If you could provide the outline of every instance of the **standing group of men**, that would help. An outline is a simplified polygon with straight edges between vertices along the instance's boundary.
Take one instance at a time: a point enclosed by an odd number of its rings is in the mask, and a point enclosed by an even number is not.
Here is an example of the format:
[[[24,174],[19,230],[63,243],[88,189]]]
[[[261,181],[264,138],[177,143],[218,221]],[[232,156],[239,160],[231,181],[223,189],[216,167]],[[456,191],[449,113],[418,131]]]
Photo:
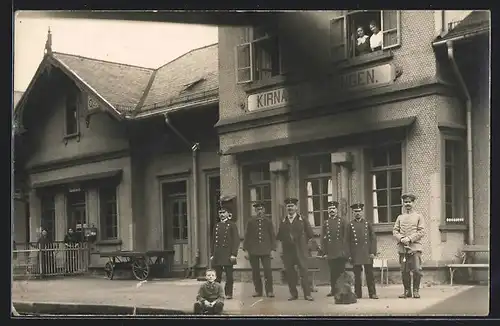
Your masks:
[[[272,222],[266,215],[263,203],[258,202],[253,205],[256,213],[247,223],[243,245],[243,250],[247,252],[252,270],[252,276],[255,289],[253,297],[274,297],[271,263],[271,252],[276,250],[277,240],[282,243],[282,258],[290,294],[289,300],[297,300],[299,296],[297,289],[298,280],[297,269],[300,275],[301,285],[305,301],[313,301],[312,291],[308,277],[309,242],[315,239],[310,223],[298,213],[298,199],[288,197],[285,201],[287,215],[280,219],[279,232],[275,234]],[[338,202],[331,200],[328,204],[328,219],[323,222],[320,251],[323,258],[327,259],[330,272],[331,291],[327,294],[330,298],[336,294],[336,283],[341,274],[345,272],[347,261],[353,266],[355,295],[362,298],[362,285],[361,274],[364,268],[369,298],[378,300],[373,273],[373,261],[377,254],[377,240],[372,224],[363,217],[364,204],[358,203],[351,205],[354,217],[350,222],[338,214]],[[393,234],[396,239],[399,252],[404,291],[400,298],[420,297],[419,290],[421,275],[421,256],[422,246],[420,240],[424,234],[424,221],[422,215],[413,211],[414,195],[406,194],[401,196],[404,212],[398,216],[393,229]],[[233,299],[233,265],[235,265],[240,241],[236,224],[231,218],[231,208],[227,201],[221,200],[219,213],[220,221],[215,225],[213,251],[211,261],[216,273],[216,282],[220,283],[223,271],[226,275],[226,281],[224,289],[226,299]],[[265,285],[263,285],[260,273],[260,263],[264,270]],[[410,272],[413,272],[413,288],[411,282]]]

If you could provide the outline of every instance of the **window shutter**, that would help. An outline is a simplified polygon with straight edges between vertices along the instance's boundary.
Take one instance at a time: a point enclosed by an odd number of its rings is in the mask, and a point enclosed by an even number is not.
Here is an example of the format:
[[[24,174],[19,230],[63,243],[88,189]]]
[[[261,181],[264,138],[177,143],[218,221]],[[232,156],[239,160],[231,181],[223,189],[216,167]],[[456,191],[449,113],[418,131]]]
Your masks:
[[[346,21],[345,16],[341,16],[343,17],[338,17],[331,20],[330,29],[331,54],[332,61],[337,61],[342,60],[346,58]]]
[[[253,68],[252,47],[252,43],[246,43],[238,45],[235,49],[236,67],[236,72],[237,84],[248,83],[253,81]]]
[[[396,10],[383,10],[381,14],[381,30],[383,34],[383,42],[382,49],[389,49],[401,45],[400,22],[400,11]]]
[[[279,73],[282,75],[288,73],[288,64],[285,60],[286,55],[285,54],[285,48],[283,45],[283,40],[280,38],[278,38],[278,42],[279,50],[278,48],[279,58]]]

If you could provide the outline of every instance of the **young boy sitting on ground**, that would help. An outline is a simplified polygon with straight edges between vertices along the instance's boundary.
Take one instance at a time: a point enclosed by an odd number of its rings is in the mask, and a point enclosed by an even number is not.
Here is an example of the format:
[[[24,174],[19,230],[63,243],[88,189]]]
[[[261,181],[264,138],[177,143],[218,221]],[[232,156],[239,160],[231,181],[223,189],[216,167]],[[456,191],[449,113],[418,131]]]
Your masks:
[[[352,278],[350,274],[344,271],[337,280],[335,287],[336,292],[334,296],[336,304],[352,304],[357,302],[356,296],[352,290]]]
[[[220,284],[215,282],[216,276],[216,272],[212,269],[208,269],[206,272],[206,276],[207,282],[201,285],[196,299],[197,301],[194,305],[194,314],[219,314],[222,312],[224,304],[224,290]]]

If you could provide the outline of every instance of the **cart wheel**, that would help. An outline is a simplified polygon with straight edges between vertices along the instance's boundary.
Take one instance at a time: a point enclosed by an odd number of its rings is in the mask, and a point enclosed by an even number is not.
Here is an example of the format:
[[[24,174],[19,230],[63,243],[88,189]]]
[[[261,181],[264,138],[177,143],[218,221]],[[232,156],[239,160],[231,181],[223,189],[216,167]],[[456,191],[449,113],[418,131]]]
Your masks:
[[[135,259],[132,265],[132,270],[134,275],[137,280],[142,281],[146,280],[148,277],[150,268],[145,259],[137,259],[136,261]]]
[[[111,262],[107,262],[105,265],[104,269],[106,277],[110,280],[112,280],[114,275],[114,267],[112,263]]]

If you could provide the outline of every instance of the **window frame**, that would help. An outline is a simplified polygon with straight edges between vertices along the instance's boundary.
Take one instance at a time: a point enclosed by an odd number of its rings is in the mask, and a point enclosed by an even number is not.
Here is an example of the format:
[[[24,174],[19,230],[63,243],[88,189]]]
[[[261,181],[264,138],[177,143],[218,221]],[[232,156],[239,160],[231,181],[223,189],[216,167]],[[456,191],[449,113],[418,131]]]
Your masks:
[[[270,210],[266,210],[265,216],[271,219],[272,217],[273,193],[273,186],[272,173],[270,170],[269,162],[261,161],[263,162],[256,162],[249,164],[247,164],[242,167],[243,171],[243,175],[244,207],[246,213],[244,214],[242,219],[245,226],[251,217],[255,216],[255,212],[253,208],[253,204],[256,201],[252,201],[251,198],[250,188],[255,187],[269,186],[270,199],[257,199],[258,201],[262,201],[270,203]],[[267,171],[269,174],[269,179],[266,180],[264,179],[257,182],[252,182],[250,179],[250,171],[255,168],[260,166],[261,167],[266,167]]]
[[[71,87],[66,93],[64,99],[64,108],[65,106],[64,115],[64,130],[65,138],[69,138],[74,137],[79,135],[80,131],[80,121],[79,117],[80,109],[80,99],[81,101],[80,93],[75,87]],[[68,132],[68,124],[69,104],[71,97],[74,97],[73,100],[75,119],[74,124],[75,122],[75,132],[71,133]]]
[[[349,16],[363,12],[372,11],[379,11],[380,17],[380,30],[382,34],[382,51],[384,51],[401,46],[401,10],[341,10],[341,14],[330,20],[330,58],[335,62],[339,62],[341,61],[364,57],[365,56],[351,56],[352,49],[349,48],[349,37],[347,29]],[[396,27],[390,30],[384,31],[384,13],[389,11],[396,11]],[[333,26],[333,23],[342,19],[343,21],[342,25],[343,31],[343,43],[333,43],[332,41],[333,30],[338,26]],[[396,31],[397,35],[397,43],[390,45],[384,45],[384,37],[386,33]],[[344,47],[344,52],[343,57],[336,57],[332,48],[342,46]]]
[[[120,239],[120,225],[118,197],[118,186],[114,186],[106,185],[107,186],[99,187],[98,189],[99,215],[100,237],[99,235],[100,240],[116,240]],[[109,216],[105,213],[105,205],[109,204],[111,200],[103,200],[103,195],[104,189],[107,191],[113,191],[110,189],[114,189],[114,202],[115,208],[116,230],[116,236],[108,237],[106,233],[107,231],[107,220]]]
[[[248,39],[244,42],[237,44],[234,49],[235,63],[235,68],[236,84],[240,85],[245,84],[251,83],[256,81],[265,80],[286,74],[287,71],[283,62],[283,51],[282,42],[277,34],[272,34],[266,33],[266,35],[256,38],[254,38],[255,32],[256,29],[260,27],[244,27],[244,33]],[[267,40],[272,40],[273,38],[277,38],[278,48],[278,68],[279,72],[278,75],[267,78],[256,78],[256,71],[255,52],[257,47],[255,45],[259,42]],[[238,50],[245,46],[249,46],[249,59],[248,57],[249,66],[241,67],[239,63],[239,54]],[[239,72],[245,69],[250,69],[250,75],[249,79],[243,80],[239,80]]]
[[[334,200],[338,201],[338,198],[334,198],[339,194],[338,172],[336,168],[335,170],[331,161],[331,152],[320,152],[318,153],[312,153],[301,155],[298,159],[300,174],[300,182],[299,186],[301,195],[301,199],[304,203],[301,207],[302,215],[309,220],[309,212],[308,201],[309,197],[307,191],[307,182],[311,180],[315,180],[330,179],[332,183],[332,192],[330,195],[327,188],[326,196]],[[330,167],[328,172],[323,172],[311,174],[306,173],[309,160],[314,160],[315,158],[321,156],[328,157],[329,167]],[[325,218],[322,216],[319,226],[311,224],[312,229],[318,234],[322,227]],[[320,198],[320,213],[327,212],[328,207],[323,207],[323,202]],[[319,198],[324,196],[322,193]],[[322,188],[321,184],[319,188]]]
[[[397,217],[391,217],[390,213],[392,207],[400,206],[402,210],[402,203],[399,197],[398,200],[398,205],[391,205],[390,189],[396,189],[399,187],[391,187],[390,182],[390,177],[388,174],[387,179],[387,191],[387,206],[386,204],[387,212],[388,222],[375,221],[374,209],[380,206],[375,206],[373,200],[373,193],[377,191],[373,189],[373,173],[380,171],[388,172],[397,170],[401,170],[401,193],[405,192],[407,187],[406,176],[406,144],[404,140],[398,140],[383,143],[365,148],[366,166],[366,189],[368,196],[365,205],[365,214],[367,218],[369,218],[374,225],[393,225]],[[388,147],[396,144],[400,144],[401,152],[401,164],[382,166],[384,167],[373,167],[373,156],[372,154],[375,149],[380,148]]]
[[[459,174],[465,177],[467,164],[466,159],[466,140],[461,136],[453,133],[443,132],[442,130],[441,135],[440,167],[441,175],[441,190],[442,194],[441,199],[441,223],[444,225],[465,225],[467,222],[466,213],[467,215],[467,202],[466,198],[467,194],[467,181],[466,177],[456,179]],[[462,155],[455,163],[455,170],[452,174],[453,185],[452,200],[452,219],[457,215],[462,216],[461,221],[447,221],[446,210],[446,168],[447,164],[446,159],[446,141],[451,141],[457,143],[460,147],[453,151],[453,155],[456,155],[456,151],[461,151]],[[463,171],[460,171],[460,166],[463,166]],[[455,182],[460,185],[457,187],[455,186]]]

